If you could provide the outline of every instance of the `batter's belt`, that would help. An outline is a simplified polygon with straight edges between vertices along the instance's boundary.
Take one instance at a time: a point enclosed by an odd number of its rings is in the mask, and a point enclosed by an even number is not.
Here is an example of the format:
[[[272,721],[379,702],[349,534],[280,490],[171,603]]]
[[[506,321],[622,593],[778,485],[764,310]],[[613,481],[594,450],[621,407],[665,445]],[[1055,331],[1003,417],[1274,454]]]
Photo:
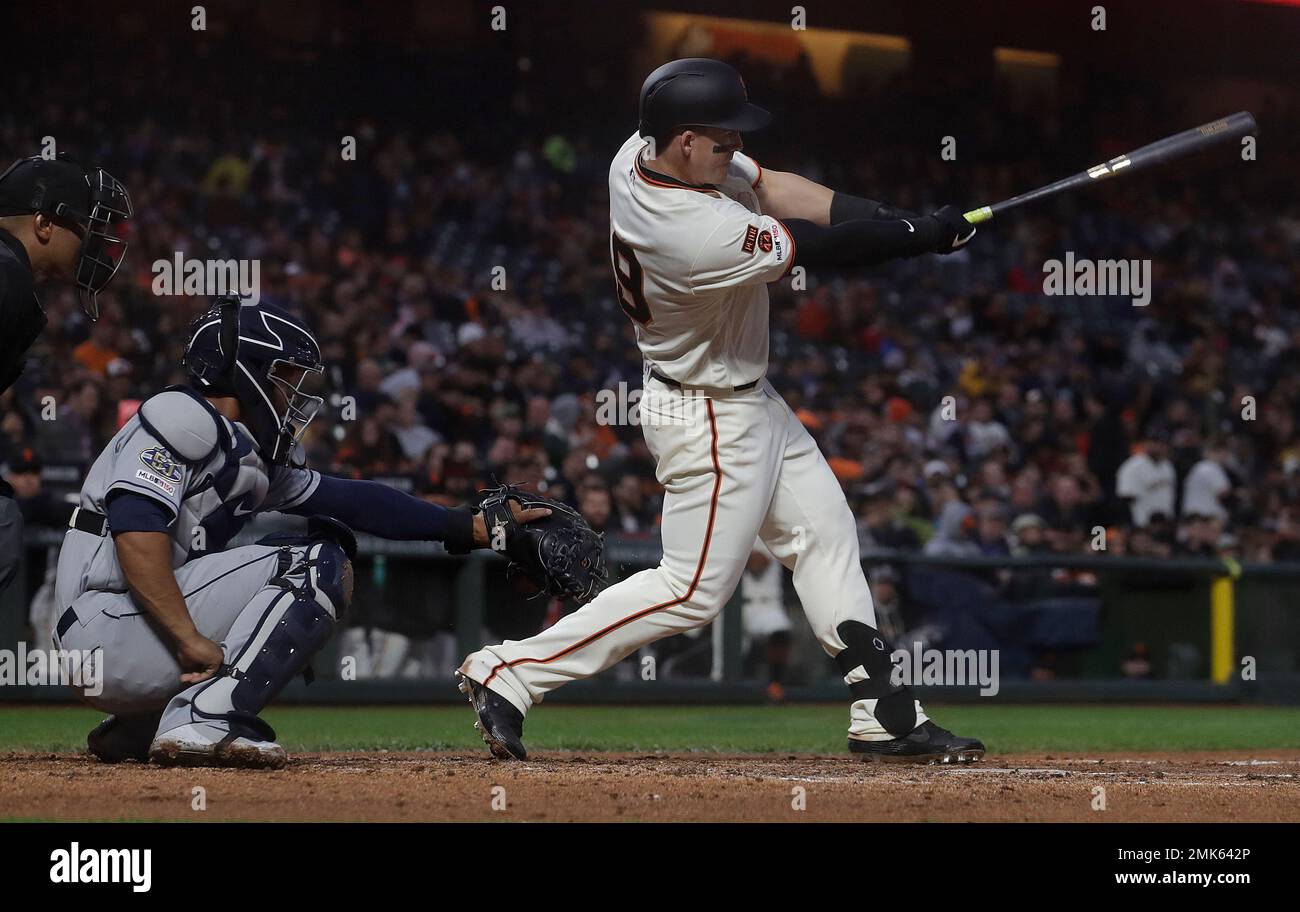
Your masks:
[[[649,372],[650,377],[672,388],[680,390],[688,388],[678,381],[672,379],[665,376],[652,367]],[[743,392],[754,388],[761,382],[761,377],[750,382],[732,387],[722,387],[717,389],[729,390],[732,392]],[[691,386],[690,389],[714,389],[713,387]]]

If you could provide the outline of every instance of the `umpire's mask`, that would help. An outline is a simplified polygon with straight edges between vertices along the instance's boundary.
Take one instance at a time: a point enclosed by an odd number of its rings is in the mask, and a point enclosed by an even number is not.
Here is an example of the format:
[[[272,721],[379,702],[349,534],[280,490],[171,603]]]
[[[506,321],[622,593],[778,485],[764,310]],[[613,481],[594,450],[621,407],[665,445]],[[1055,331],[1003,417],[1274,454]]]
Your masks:
[[[82,308],[93,321],[99,317],[97,294],[104,289],[120,267],[127,248],[127,241],[111,230],[134,215],[129,193],[120,182],[98,166],[85,167],[61,152],[54,160],[36,156],[14,162],[0,177],[0,215],[45,214],[60,226],[77,234],[81,242],[74,268],[74,279]]]

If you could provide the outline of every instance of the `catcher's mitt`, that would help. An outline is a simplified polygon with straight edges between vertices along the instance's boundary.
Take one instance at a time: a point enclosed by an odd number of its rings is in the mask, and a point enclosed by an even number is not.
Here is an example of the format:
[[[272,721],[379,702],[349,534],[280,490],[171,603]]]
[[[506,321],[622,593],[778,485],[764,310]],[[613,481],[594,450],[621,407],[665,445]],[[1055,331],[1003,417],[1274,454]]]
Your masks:
[[[565,503],[504,483],[498,488],[482,492],[479,507],[483,514],[490,547],[510,558],[509,572],[521,572],[539,586],[544,593],[556,597],[570,597],[584,603],[595,597],[606,578],[603,544],[604,535],[595,532],[580,513]],[[516,521],[510,506],[512,500],[522,509],[545,508],[552,510],[551,515],[523,524]]]

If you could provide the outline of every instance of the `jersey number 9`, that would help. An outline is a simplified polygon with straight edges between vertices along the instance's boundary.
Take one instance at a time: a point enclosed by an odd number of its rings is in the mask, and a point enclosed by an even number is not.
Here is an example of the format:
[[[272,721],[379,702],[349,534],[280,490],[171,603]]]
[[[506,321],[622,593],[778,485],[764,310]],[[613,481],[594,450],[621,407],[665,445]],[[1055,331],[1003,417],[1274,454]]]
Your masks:
[[[643,290],[643,272],[633,249],[611,232],[611,255],[617,286],[617,293],[621,307],[632,320],[641,325],[648,325],[653,321]]]

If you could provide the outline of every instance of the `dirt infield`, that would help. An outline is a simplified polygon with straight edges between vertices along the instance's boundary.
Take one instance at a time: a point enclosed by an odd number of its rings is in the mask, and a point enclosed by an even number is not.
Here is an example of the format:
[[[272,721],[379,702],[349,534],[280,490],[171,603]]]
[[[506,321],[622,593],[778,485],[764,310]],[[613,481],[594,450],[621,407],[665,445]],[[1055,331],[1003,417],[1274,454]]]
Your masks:
[[[1300,821],[1300,752],[1233,752],[1187,755],[1024,755],[996,758],[961,767],[924,767],[865,764],[848,756],[728,756],[709,754],[548,754],[521,764],[504,764],[466,753],[333,753],[299,755],[281,772],[163,769],[136,764],[109,766],[72,754],[13,753],[0,756],[0,818],[78,820],[449,821]],[[205,790],[206,810],[194,810],[196,786]],[[1105,789],[1105,811],[1093,810],[1098,785]]]

